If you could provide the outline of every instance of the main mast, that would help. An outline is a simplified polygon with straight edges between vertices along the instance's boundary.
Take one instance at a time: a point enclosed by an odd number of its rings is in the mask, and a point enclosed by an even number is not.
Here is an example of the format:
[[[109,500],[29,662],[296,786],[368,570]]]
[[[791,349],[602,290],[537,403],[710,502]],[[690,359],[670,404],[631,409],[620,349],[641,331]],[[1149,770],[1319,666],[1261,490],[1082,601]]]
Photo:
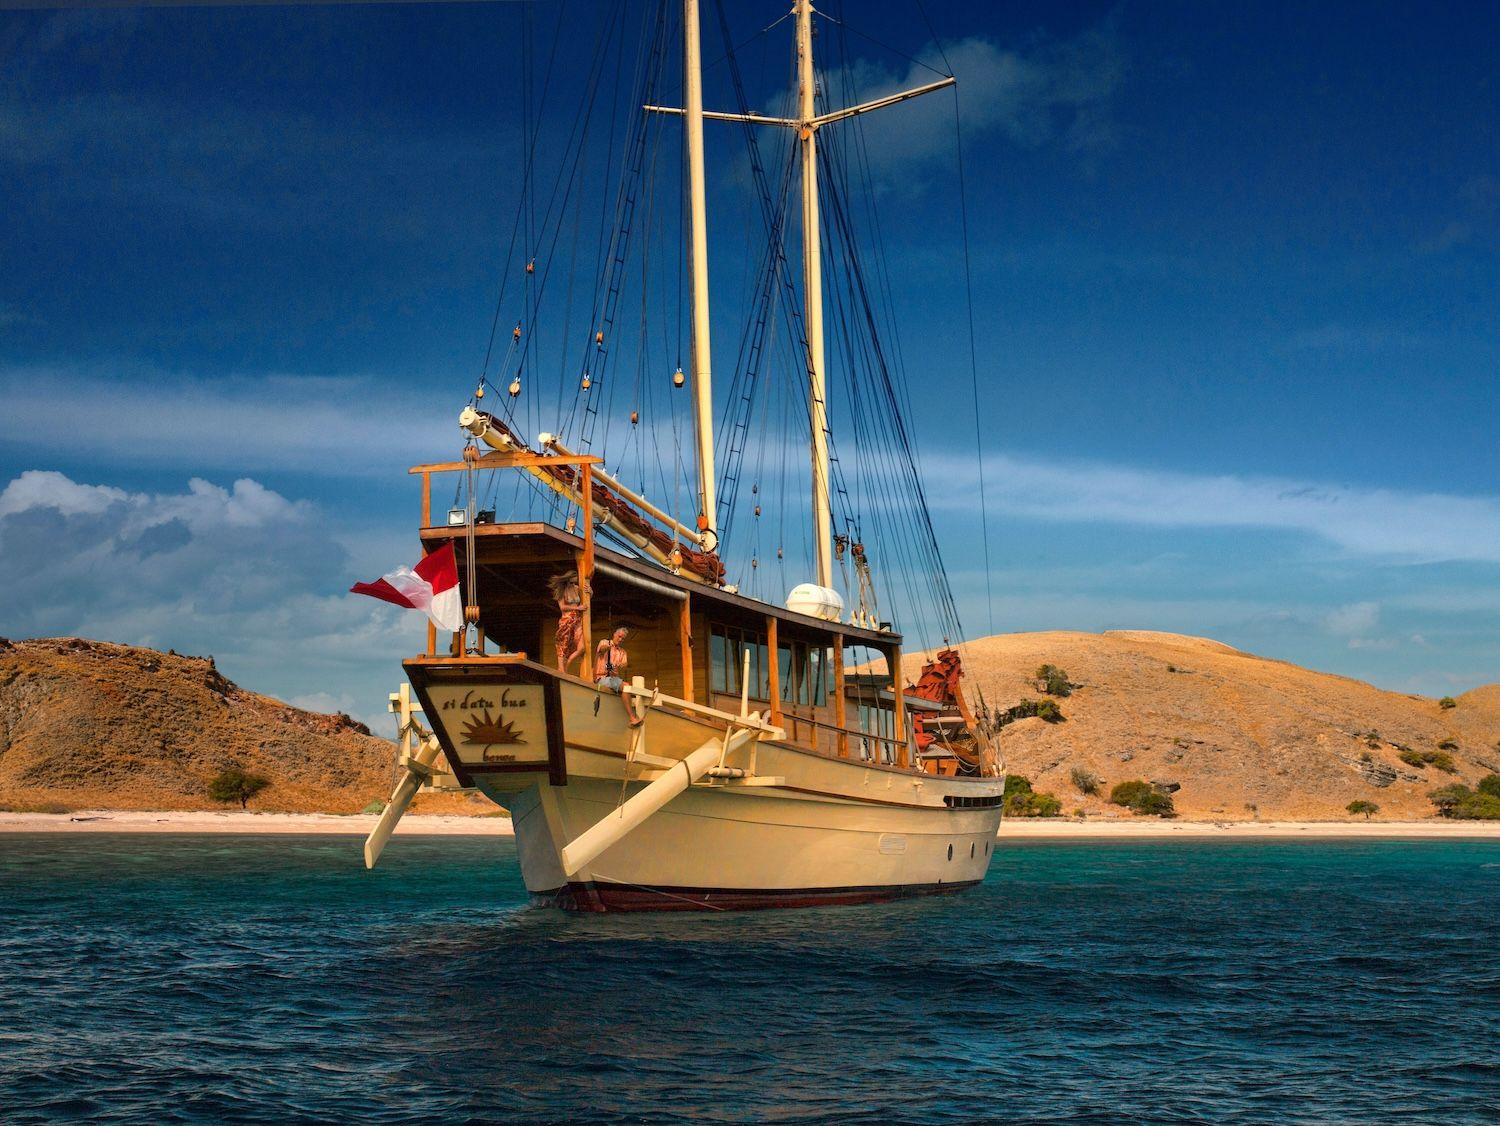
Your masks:
[[[828,589],[833,585],[829,454],[827,440],[826,376],[824,348],[816,136],[816,77],[813,57],[811,0],[795,0],[799,103],[798,137],[801,156],[804,317],[807,337],[812,476],[813,523],[817,584]]]
[[[703,119],[796,129],[801,162],[804,317],[807,339],[815,555],[818,585],[832,588],[832,532],[823,320],[816,135],[820,128],[950,86],[956,81],[952,76],[850,107],[817,114],[811,0],[794,0],[799,98],[797,118],[783,118],[748,112],[703,111],[702,98],[698,0],[684,0],[684,107],[646,105],[645,111],[683,115],[685,120],[691,214],[693,313],[692,358],[700,496],[707,540],[716,540],[711,379],[709,359],[709,332],[705,195],[703,160]]]
[[[701,56],[698,0],[684,0],[684,110],[690,206],[692,317],[690,349],[700,509],[699,524],[703,531],[716,537],[716,507],[708,277]]]

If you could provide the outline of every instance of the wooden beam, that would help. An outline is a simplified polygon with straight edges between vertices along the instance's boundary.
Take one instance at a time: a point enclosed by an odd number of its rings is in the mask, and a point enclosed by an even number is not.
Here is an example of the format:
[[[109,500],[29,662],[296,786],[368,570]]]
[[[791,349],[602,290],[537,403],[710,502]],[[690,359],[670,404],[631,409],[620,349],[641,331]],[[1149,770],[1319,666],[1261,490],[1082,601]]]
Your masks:
[[[686,595],[679,605],[679,641],[681,656],[683,690],[682,697],[689,701],[695,701],[693,670],[692,626],[691,617],[691,595]]]
[[[426,528],[432,526],[431,515],[431,475],[427,473],[422,473],[422,520],[421,527]]]
[[[591,465],[586,463],[581,468],[581,516],[583,524],[583,562],[585,578],[591,582],[594,574],[595,556],[595,540],[593,515],[592,476]]]
[[[519,454],[507,454],[491,453],[476,458],[472,463],[463,461],[422,464],[408,468],[409,474],[424,474],[465,470],[471,467],[476,469],[521,468],[536,466],[587,466],[603,463],[599,456],[577,454],[563,455]]]
[[[901,666],[901,646],[891,646],[887,656],[888,665],[891,671],[894,702],[894,711],[895,733],[898,760],[896,765],[905,768],[909,765],[909,737],[906,730],[906,712],[904,696],[904,679]]]
[[[781,706],[779,676],[779,656],[778,621],[775,616],[767,615],[765,619],[768,651],[769,655],[768,686],[771,720],[772,725],[780,726],[781,721]]]
[[[842,637],[835,636],[833,648],[833,677],[835,694],[834,705],[835,725],[839,729],[837,737],[837,748],[839,757],[847,758],[849,754],[846,713],[846,702],[844,690],[845,667]]]

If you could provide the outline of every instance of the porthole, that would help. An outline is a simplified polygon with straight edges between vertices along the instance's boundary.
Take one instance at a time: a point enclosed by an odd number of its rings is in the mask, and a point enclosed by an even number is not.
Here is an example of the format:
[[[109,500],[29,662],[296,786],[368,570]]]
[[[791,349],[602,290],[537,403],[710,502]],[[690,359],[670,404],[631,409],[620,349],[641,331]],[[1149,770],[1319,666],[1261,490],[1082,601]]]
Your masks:
[[[951,842],[949,843],[947,853],[947,857],[950,862],[953,858],[953,847]]]

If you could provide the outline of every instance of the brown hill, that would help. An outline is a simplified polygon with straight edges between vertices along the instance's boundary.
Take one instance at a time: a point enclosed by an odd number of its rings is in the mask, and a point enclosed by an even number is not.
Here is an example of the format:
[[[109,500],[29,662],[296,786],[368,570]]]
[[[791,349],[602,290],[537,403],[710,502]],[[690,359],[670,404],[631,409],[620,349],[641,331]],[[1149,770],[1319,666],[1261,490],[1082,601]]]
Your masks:
[[[347,716],[314,714],[240,688],[217,672],[213,660],[68,637],[0,643],[0,807],[15,808],[201,809],[215,806],[206,793],[210,779],[227,766],[237,766],[270,779],[273,784],[252,802],[255,808],[302,812],[355,812],[391,790],[396,748]]]
[[[1347,819],[1346,805],[1357,798],[1377,802],[1382,820],[1433,816],[1428,791],[1456,780],[1470,785],[1500,765],[1500,684],[1473,690],[1445,709],[1433,699],[1384,691],[1362,682],[1244,653],[1212,640],[1144,631],[1112,631],[1100,634],[1057,631],[996,636],[965,645],[969,691],[977,686],[992,709],[1003,711],[1026,698],[1041,699],[1034,672],[1045,662],[1062,668],[1077,688],[1058,702],[1066,722],[1023,719],[1003,728],[1001,745],[1008,769],[1061,798],[1064,810],[1126,815],[1106,802],[1109,786],[1132,779],[1179,784],[1173,798],[1180,813],[1193,819]],[[1402,762],[1401,753],[1439,752],[1447,744],[1455,772]],[[1102,797],[1086,797],[1071,781],[1074,767],[1091,771],[1104,780]],[[924,656],[912,655],[903,664],[908,679],[915,678]]]
[[[1065,810],[1125,815],[1119,808],[1080,793],[1070,778],[1074,767],[1092,771],[1108,786],[1131,779],[1178,784],[1175,803],[1185,817],[1207,819],[1345,819],[1347,803],[1360,797],[1380,804],[1380,819],[1430,817],[1429,790],[1452,781],[1470,783],[1500,767],[1500,684],[1474,689],[1447,710],[1431,699],[1382,691],[1368,684],[1250,655],[1207,639],[1138,631],[1057,632],[1005,635],[971,642],[965,649],[969,680],[995,711],[1041,696],[1033,673],[1043,662],[1060,666],[1076,687],[1059,704],[1067,721],[1020,720],[1005,727],[1000,741],[1009,769],[1062,799]],[[353,812],[388,794],[394,778],[394,746],[346,716],[310,713],[233,685],[206,659],[81,639],[0,640],[0,807],[195,809],[214,807],[205,794],[210,778],[230,764],[264,775],[274,784],[252,803],[258,809]],[[491,804],[455,795],[423,795],[414,808],[429,812],[493,812]],[[1403,763],[1401,752],[1435,752],[1450,742],[1454,773]],[[913,679],[924,657],[909,655],[904,670]]]

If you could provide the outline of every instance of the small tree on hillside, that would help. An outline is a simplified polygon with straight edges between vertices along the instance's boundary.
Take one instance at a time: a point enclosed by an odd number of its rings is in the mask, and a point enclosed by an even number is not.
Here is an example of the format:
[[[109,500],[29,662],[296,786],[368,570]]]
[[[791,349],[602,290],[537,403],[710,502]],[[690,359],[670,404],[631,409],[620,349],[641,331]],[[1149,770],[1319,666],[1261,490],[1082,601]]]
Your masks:
[[[1065,671],[1050,663],[1039,666],[1035,672],[1038,690],[1055,697],[1066,697],[1071,695],[1072,687]]]
[[[248,801],[261,791],[270,785],[270,781],[262,776],[249,773],[238,767],[229,767],[224,770],[209,783],[208,795],[212,800],[227,804],[238,801],[243,809],[247,807]]]
[[[1377,813],[1380,807],[1376,803],[1366,800],[1356,800],[1350,802],[1346,807],[1346,811],[1352,815],[1363,815],[1368,822],[1372,814]]]
[[[1491,773],[1480,780],[1476,786],[1476,792],[1494,797],[1500,797],[1500,773]]]
[[[1468,798],[1472,796],[1468,788],[1461,784],[1455,783],[1430,792],[1428,797],[1438,809],[1441,816],[1447,817],[1452,816],[1455,809]]]
[[[1456,708],[1457,704],[1455,699],[1449,696],[1445,696],[1439,700],[1439,706],[1444,710]]]

